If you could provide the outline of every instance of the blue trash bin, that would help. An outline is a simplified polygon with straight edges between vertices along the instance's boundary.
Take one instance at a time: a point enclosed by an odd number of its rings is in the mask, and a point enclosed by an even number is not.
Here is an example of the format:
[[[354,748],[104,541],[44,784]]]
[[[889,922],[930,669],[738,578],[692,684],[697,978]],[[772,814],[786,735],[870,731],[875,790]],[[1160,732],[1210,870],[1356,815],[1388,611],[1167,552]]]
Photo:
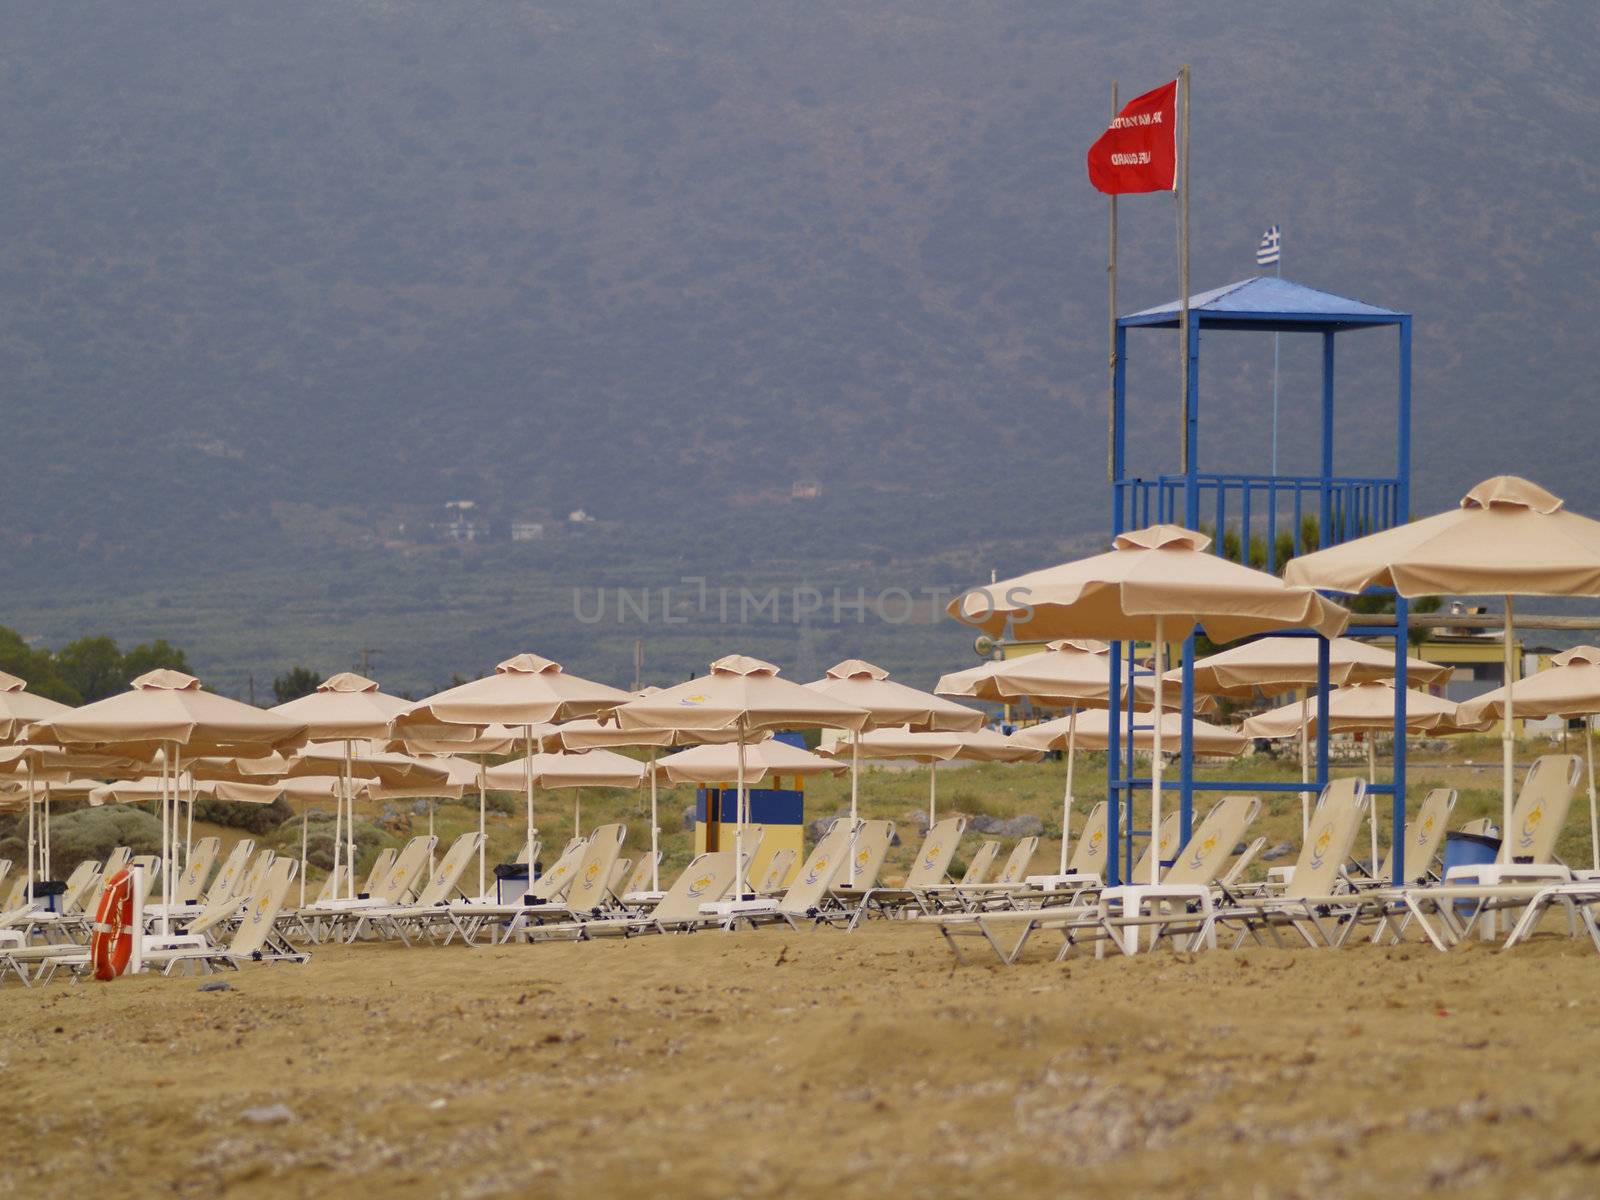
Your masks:
[[[1443,869],[1447,880],[1452,867],[1489,865],[1496,860],[1502,843],[1499,838],[1459,831],[1452,831],[1446,834],[1443,858]],[[1476,906],[1476,902],[1468,900],[1456,901],[1456,912],[1467,920]]]

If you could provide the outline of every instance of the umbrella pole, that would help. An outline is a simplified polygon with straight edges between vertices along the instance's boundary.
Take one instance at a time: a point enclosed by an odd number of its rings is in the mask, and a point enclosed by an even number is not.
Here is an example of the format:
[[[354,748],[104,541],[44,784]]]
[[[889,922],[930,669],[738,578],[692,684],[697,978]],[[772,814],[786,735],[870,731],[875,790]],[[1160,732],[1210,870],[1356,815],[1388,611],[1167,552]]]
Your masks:
[[[478,896],[482,897],[486,895],[486,756],[480,754],[478,779],[479,787],[479,830],[480,838],[478,855],[479,881]]]
[[[333,886],[331,894],[333,898],[338,899],[340,890],[338,886],[343,850],[343,818],[344,810],[343,781],[341,777],[334,792],[335,808],[335,826],[333,836],[333,849],[332,872]],[[353,877],[351,883],[351,894],[353,897]]]
[[[852,731],[851,794],[851,827],[854,831],[858,816],[858,791],[860,760],[860,730]],[[856,878],[855,865],[855,856],[852,850],[849,866],[848,886],[854,887]]]
[[[51,874],[50,829],[50,786],[47,780],[44,785],[44,794],[42,820],[42,874],[44,878],[49,878]]]
[[[936,818],[937,776],[937,764],[933,762],[930,766],[929,807],[929,829],[935,824]]]
[[[1066,776],[1063,800],[1062,827],[1062,842],[1060,854],[1059,873],[1065,875],[1068,869],[1070,812],[1073,793],[1073,780],[1075,753],[1075,741],[1076,719],[1078,710],[1075,704],[1070,710],[1069,715]]]
[[[651,748],[649,760],[651,799],[651,839],[652,873],[651,891],[655,892],[659,891],[659,868],[660,856],[659,847],[658,792],[656,765],[656,750]]]
[[[434,848],[435,824],[435,798],[429,797],[428,824],[428,835],[430,839],[429,870],[431,876],[436,867]]]
[[[191,768],[187,781],[186,829],[184,850],[182,863],[185,870],[189,864],[192,852],[192,842],[195,795],[195,786]]]
[[[35,845],[34,782],[34,767],[31,758],[28,763],[28,793],[27,797],[28,815],[27,855],[25,877],[26,899],[31,903],[33,899],[33,885],[36,854]]]
[[[1309,731],[1308,723],[1309,701],[1309,688],[1302,688],[1300,700],[1300,759],[1302,784],[1308,784],[1310,780]],[[1302,845],[1308,836],[1311,805],[1311,792],[1307,789],[1301,791],[1300,796],[1302,808]]]
[[[738,738],[736,790],[735,887],[734,893],[735,899],[741,901],[745,898],[744,891],[743,837],[744,829],[745,753],[745,721],[741,717],[738,729]]]
[[[348,738],[345,742],[345,792],[348,811],[345,825],[346,847],[351,876],[351,898],[354,898],[354,873],[356,857],[353,825],[355,820],[352,751],[352,743]]]
[[[524,773],[526,812],[526,829],[528,857],[527,875],[530,892],[533,882],[532,846],[534,835],[533,793],[533,767],[532,763],[533,745],[532,727],[528,724],[525,728],[525,748]]]
[[[308,848],[308,802],[302,799],[302,828],[301,851],[299,873],[299,907],[304,908],[306,904],[306,883]]]
[[[1161,821],[1162,779],[1163,772],[1162,751],[1164,644],[1163,618],[1159,615],[1155,619],[1154,648],[1154,721],[1151,778],[1152,805],[1151,830],[1151,886],[1159,885],[1161,871],[1159,836]]]
[[[1376,879],[1379,868],[1378,857],[1378,837],[1376,825],[1376,804],[1368,803],[1370,839],[1370,877]],[[1375,787],[1377,783],[1376,772],[1375,731],[1367,730],[1367,753],[1369,777],[1369,787]]]
[[[1585,717],[1585,734],[1588,775],[1588,790],[1590,813],[1592,858],[1594,869],[1600,873],[1600,808],[1597,808],[1594,755],[1593,715]]]
[[[574,795],[574,837],[581,837],[581,790],[575,788],[573,793]]]
[[[1505,709],[1502,734],[1502,758],[1503,816],[1502,839],[1506,845],[1510,846],[1512,815],[1512,801],[1514,781],[1514,704],[1512,684],[1514,652],[1513,639],[1513,598],[1508,593],[1504,599],[1503,653],[1505,696]],[[1505,862],[1512,859],[1508,851]]]
[[[172,890],[171,886],[172,862],[176,857],[176,830],[179,780],[182,768],[181,752],[174,741],[171,771],[173,800],[172,805],[172,831],[169,840],[169,859],[163,866],[162,877],[163,915],[164,923],[167,922],[172,902]],[[165,926],[164,933],[171,927]]]

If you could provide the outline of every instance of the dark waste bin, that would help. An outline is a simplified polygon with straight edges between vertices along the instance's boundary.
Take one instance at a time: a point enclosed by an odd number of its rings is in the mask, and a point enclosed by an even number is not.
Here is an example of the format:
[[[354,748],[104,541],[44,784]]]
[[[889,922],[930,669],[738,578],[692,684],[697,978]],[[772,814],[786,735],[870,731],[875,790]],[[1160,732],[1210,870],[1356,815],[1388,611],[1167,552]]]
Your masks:
[[[531,885],[532,880],[538,878],[540,864],[535,864],[531,880],[527,863],[497,864],[494,869],[496,882],[496,896],[498,903],[508,905],[521,904]]]
[[[1491,864],[1496,860],[1502,843],[1500,838],[1460,831],[1452,831],[1446,834],[1443,858],[1444,877],[1448,880],[1450,869],[1460,866],[1479,866]],[[1469,918],[1477,903],[1468,899],[1456,902],[1456,912],[1465,919]]]

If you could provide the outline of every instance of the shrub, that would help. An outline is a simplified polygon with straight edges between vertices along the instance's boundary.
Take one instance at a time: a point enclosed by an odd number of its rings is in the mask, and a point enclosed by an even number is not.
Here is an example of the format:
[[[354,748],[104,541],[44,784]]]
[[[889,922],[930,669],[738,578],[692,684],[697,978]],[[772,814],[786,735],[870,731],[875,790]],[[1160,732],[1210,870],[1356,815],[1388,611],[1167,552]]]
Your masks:
[[[325,872],[333,869],[334,825],[331,816],[319,819],[314,814],[307,827],[307,864]],[[396,841],[370,822],[358,819],[354,831],[358,876],[368,870],[380,849]],[[265,842],[280,854],[298,859],[301,845],[301,822],[298,816],[282,824]]]
[[[269,834],[291,818],[298,819],[291,806],[280,796],[268,805],[212,800],[197,800],[195,806],[195,819],[231,828],[241,829],[257,836]]]
[[[161,854],[161,826],[156,817],[142,810],[123,805],[110,805],[99,808],[87,808],[51,816],[52,871],[63,877],[79,862],[86,859],[103,860],[119,845],[128,846],[136,854]],[[26,826],[22,823],[0,842],[0,856],[20,862],[26,859]]]

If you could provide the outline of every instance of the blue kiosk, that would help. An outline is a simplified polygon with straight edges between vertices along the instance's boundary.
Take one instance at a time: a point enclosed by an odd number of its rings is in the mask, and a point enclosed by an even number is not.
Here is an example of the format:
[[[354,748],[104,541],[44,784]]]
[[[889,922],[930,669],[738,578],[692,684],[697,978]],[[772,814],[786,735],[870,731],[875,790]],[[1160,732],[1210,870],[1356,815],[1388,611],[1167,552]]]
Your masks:
[[[1278,277],[1262,275],[1190,297],[1186,365],[1189,401],[1185,432],[1189,453],[1179,472],[1144,478],[1127,474],[1128,331],[1180,329],[1177,301],[1117,319],[1111,428],[1112,535],[1156,523],[1173,523],[1196,529],[1209,522],[1217,532],[1212,549],[1224,553],[1223,531],[1236,526],[1246,556],[1254,538],[1263,538],[1266,570],[1277,572],[1280,531],[1290,532],[1295,555],[1387,529],[1409,520],[1412,315],[1319,291]],[[1204,335],[1213,332],[1321,335],[1321,472],[1315,475],[1219,474],[1200,470],[1200,352]],[[1392,474],[1355,476],[1335,473],[1335,348],[1340,333],[1394,328],[1398,343],[1398,381],[1395,415],[1395,458]],[[1117,643],[1112,653],[1111,702],[1124,716],[1109,723],[1108,780],[1110,855],[1108,883],[1124,882],[1131,871],[1134,838],[1150,831],[1134,829],[1133,797],[1152,782],[1136,773],[1133,749],[1134,713],[1130,695],[1123,705],[1118,669],[1133,669],[1134,644]],[[1394,638],[1396,697],[1393,783],[1370,786],[1368,791],[1392,796],[1395,883],[1404,879],[1406,657],[1408,616],[1405,598],[1395,596],[1395,626],[1351,626],[1350,636]],[[1194,637],[1183,644],[1180,790],[1180,845],[1190,837],[1196,791],[1300,792],[1305,784],[1196,780],[1193,753]],[[1316,788],[1328,781],[1328,722],[1318,721]],[[1317,695],[1324,702],[1329,690],[1327,641],[1321,640]],[[1305,546],[1305,516],[1317,518],[1318,546]]]

